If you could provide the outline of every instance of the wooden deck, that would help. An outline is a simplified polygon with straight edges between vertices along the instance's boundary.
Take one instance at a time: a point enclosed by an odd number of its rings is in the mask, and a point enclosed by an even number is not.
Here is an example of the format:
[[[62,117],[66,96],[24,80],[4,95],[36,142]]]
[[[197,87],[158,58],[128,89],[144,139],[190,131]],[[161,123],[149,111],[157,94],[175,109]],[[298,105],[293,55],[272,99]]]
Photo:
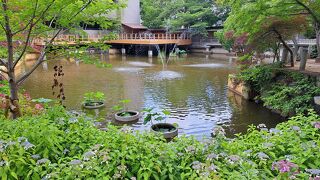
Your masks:
[[[107,44],[121,44],[144,45],[157,45],[168,44],[187,45],[191,45],[192,41],[190,36],[186,34],[119,34],[115,39],[111,40],[104,40],[104,36],[99,35],[93,36],[64,35],[60,35],[56,37],[53,43],[53,45],[69,45],[88,44],[94,42],[103,42]],[[44,46],[46,41],[47,41],[52,38],[48,37],[47,39],[43,38],[39,38],[34,40],[32,43],[37,46]]]

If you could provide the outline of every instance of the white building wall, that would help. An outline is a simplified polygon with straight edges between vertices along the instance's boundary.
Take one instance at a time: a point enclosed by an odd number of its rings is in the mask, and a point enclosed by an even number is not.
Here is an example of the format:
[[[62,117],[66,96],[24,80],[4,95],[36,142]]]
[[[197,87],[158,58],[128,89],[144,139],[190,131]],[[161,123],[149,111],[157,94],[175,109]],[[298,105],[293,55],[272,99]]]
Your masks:
[[[140,13],[140,0],[127,0],[126,5],[127,3],[127,7],[123,9],[122,8],[121,17],[121,21],[122,23],[135,24],[140,24],[140,18],[141,20]]]

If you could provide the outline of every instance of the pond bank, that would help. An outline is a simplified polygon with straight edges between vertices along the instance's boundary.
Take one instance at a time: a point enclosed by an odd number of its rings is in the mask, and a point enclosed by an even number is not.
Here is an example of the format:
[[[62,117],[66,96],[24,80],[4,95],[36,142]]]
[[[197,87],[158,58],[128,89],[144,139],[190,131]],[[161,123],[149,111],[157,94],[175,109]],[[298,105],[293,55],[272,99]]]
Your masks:
[[[319,105],[315,104],[314,97],[320,96],[320,75],[316,73],[312,73],[312,74],[289,69],[276,67],[276,65],[262,65],[247,69],[237,74],[229,75],[228,82],[228,88],[241,96],[245,99],[261,103],[270,110],[285,117],[292,116],[297,113],[306,112],[307,109],[315,109],[319,114]]]

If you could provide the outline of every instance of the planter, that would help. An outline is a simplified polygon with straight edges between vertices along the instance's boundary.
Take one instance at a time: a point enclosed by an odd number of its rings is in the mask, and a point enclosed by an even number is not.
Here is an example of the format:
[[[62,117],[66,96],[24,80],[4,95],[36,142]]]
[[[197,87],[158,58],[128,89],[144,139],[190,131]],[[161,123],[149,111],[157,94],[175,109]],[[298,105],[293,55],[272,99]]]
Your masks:
[[[167,139],[172,139],[178,135],[178,129],[174,126],[172,124],[166,123],[158,123],[151,126],[151,131],[157,133],[163,134],[164,138]]]
[[[83,105],[82,106],[87,109],[96,109],[101,108],[105,106],[105,103],[102,101],[95,101],[91,102],[83,103]]]
[[[115,114],[115,119],[120,122],[129,123],[135,122],[139,120],[139,117],[140,113],[136,111],[121,111],[123,112],[119,112]]]

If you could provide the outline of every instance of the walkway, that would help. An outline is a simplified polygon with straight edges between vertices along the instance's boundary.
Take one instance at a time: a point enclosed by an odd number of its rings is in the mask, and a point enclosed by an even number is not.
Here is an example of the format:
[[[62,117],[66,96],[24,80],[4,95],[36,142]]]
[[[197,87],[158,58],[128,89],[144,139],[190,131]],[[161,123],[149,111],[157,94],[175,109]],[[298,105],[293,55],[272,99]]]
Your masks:
[[[88,44],[94,42],[103,42],[107,44],[124,44],[147,45],[155,45],[168,44],[187,45],[191,45],[192,41],[190,35],[186,34],[163,34],[165,33],[159,34],[141,34],[133,33],[129,34],[125,33],[124,33],[117,35],[117,37],[113,40],[104,40],[106,36],[98,35],[89,35],[85,36],[73,35],[60,35],[56,37],[53,43],[53,45],[65,45],[65,44],[69,45]],[[37,46],[44,46],[46,40],[50,39],[50,37],[46,39],[42,38],[35,39],[32,43],[33,44]]]

